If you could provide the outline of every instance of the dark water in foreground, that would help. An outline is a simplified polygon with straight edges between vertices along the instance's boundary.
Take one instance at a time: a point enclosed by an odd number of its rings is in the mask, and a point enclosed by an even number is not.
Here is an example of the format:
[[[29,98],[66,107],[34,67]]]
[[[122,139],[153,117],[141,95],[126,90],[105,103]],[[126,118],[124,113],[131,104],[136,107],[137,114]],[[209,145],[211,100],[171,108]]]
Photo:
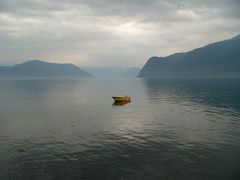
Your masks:
[[[78,79],[73,80],[0,80],[0,180],[17,179],[23,180],[42,179],[147,179],[240,179],[240,79],[167,79],[155,80],[133,79]],[[132,103],[122,106],[113,106],[111,96],[130,94],[133,98]]]

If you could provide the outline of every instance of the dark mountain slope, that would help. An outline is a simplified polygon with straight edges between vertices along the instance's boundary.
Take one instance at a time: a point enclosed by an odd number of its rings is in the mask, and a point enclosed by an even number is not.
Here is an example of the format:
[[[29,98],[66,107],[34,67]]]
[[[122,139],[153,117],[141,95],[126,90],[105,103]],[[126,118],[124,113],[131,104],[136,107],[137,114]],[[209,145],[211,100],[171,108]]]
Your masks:
[[[203,76],[224,74],[235,73],[240,73],[240,35],[239,35],[231,39],[214,43],[188,52],[182,53],[178,53],[165,57],[154,57],[150,58],[143,68],[139,73],[139,77],[150,77],[173,76],[185,75],[194,76]]]

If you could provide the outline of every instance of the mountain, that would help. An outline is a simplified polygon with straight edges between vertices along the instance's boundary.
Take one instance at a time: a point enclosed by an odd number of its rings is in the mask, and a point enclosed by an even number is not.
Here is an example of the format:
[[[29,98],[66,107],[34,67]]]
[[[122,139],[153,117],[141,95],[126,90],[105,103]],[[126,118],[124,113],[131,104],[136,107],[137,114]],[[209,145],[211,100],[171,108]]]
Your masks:
[[[38,60],[30,60],[30,61],[23,62],[25,63],[15,65],[10,67],[0,66],[0,75],[9,76],[15,76],[20,77],[18,76],[25,77],[93,77],[92,75],[76,66],[73,64],[67,64],[51,63]]]
[[[112,77],[121,77],[121,75],[126,69],[126,68],[114,66],[85,66],[84,69],[85,69],[92,74],[97,77],[105,78]]]
[[[9,71],[11,67],[7,66],[0,66],[0,73],[7,73]]]
[[[131,77],[135,77],[139,74],[140,70],[139,68],[134,67],[128,68],[130,67],[126,67],[110,66],[85,66],[84,69],[85,69],[92,74],[97,77],[106,78],[114,78]]]
[[[136,67],[132,67],[128,69],[122,73],[122,76],[125,77],[136,77],[139,73],[141,69]]]
[[[172,54],[172,55],[165,57],[151,57],[141,70],[138,77],[152,78],[151,77],[157,78],[155,77],[182,76],[186,77],[193,76],[221,76],[233,74],[238,75],[240,74],[240,34],[234,38],[218,42],[204,46],[205,47],[198,48],[188,52]]]

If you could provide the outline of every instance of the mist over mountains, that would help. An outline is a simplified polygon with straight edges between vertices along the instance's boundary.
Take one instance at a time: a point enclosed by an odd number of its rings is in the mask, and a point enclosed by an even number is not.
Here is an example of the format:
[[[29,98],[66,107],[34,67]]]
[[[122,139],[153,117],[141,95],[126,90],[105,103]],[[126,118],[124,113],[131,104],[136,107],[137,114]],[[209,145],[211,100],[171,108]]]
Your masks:
[[[122,76],[125,77],[136,77],[139,73],[141,69],[136,67],[132,67],[128,69],[122,73]]]
[[[240,34],[234,38],[210,44],[200,48],[198,48],[188,52],[178,53],[165,57],[151,57],[141,70],[138,76],[139,77],[149,78],[166,77],[172,76],[176,77],[181,76],[185,77],[198,76],[213,76],[238,75],[240,74]]]
[[[195,77],[236,76],[240,76],[240,35],[230,39],[210,44],[200,48],[198,48],[188,52],[177,53],[164,57],[151,57],[141,70],[135,67],[130,68],[110,67],[97,67],[87,68],[90,73],[73,64],[65,64],[53,63],[37,60],[32,60],[12,66],[0,66],[0,77],[71,77],[93,77],[93,74],[100,77],[137,77],[135,76],[146,78],[171,77]]]
[[[94,76],[73,64],[67,64],[51,63],[43,61],[37,60],[31,60],[23,63],[12,66],[0,66],[0,76],[5,77],[33,77],[84,77],[89,78],[87,77],[92,77]]]
[[[97,77],[106,78],[110,77],[111,78],[115,78],[120,77],[125,78],[132,77],[136,77],[139,73],[141,69],[136,67],[125,67],[109,66],[110,67],[102,66],[87,66],[89,67],[84,67],[85,71],[86,70],[92,74]]]
[[[136,77],[140,71],[140,68],[133,67],[129,68],[125,67],[126,68],[120,67],[103,67],[105,66],[99,67],[84,67],[84,70],[73,64],[68,64],[50,63],[45,61],[37,60],[31,60],[23,63],[12,66],[0,66],[0,77],[55,77],[108,77]]]

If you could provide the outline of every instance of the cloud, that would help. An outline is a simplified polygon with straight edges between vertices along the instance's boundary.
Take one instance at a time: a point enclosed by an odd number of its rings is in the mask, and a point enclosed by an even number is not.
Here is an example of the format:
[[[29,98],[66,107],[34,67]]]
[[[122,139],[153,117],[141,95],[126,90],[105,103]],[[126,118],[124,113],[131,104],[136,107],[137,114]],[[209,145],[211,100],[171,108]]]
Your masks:
[[[205,0],[201,1],[180,0],[157,0],[153,1],[139,0],[70,0],[69,1],[61,0],[56,1],[52,0],[2,0],[0,3],[0,63],[17,63],[29,59],[44,59],[59,62],[72,62],[77,64],[94,65],[99,65],[142,66],[148,58],[154,55],[163,56],[179,51],[185,51],[215,41],[231,37],[239,33],[240,25],[240,4],[238,0],[213,0],[209,1]]]

